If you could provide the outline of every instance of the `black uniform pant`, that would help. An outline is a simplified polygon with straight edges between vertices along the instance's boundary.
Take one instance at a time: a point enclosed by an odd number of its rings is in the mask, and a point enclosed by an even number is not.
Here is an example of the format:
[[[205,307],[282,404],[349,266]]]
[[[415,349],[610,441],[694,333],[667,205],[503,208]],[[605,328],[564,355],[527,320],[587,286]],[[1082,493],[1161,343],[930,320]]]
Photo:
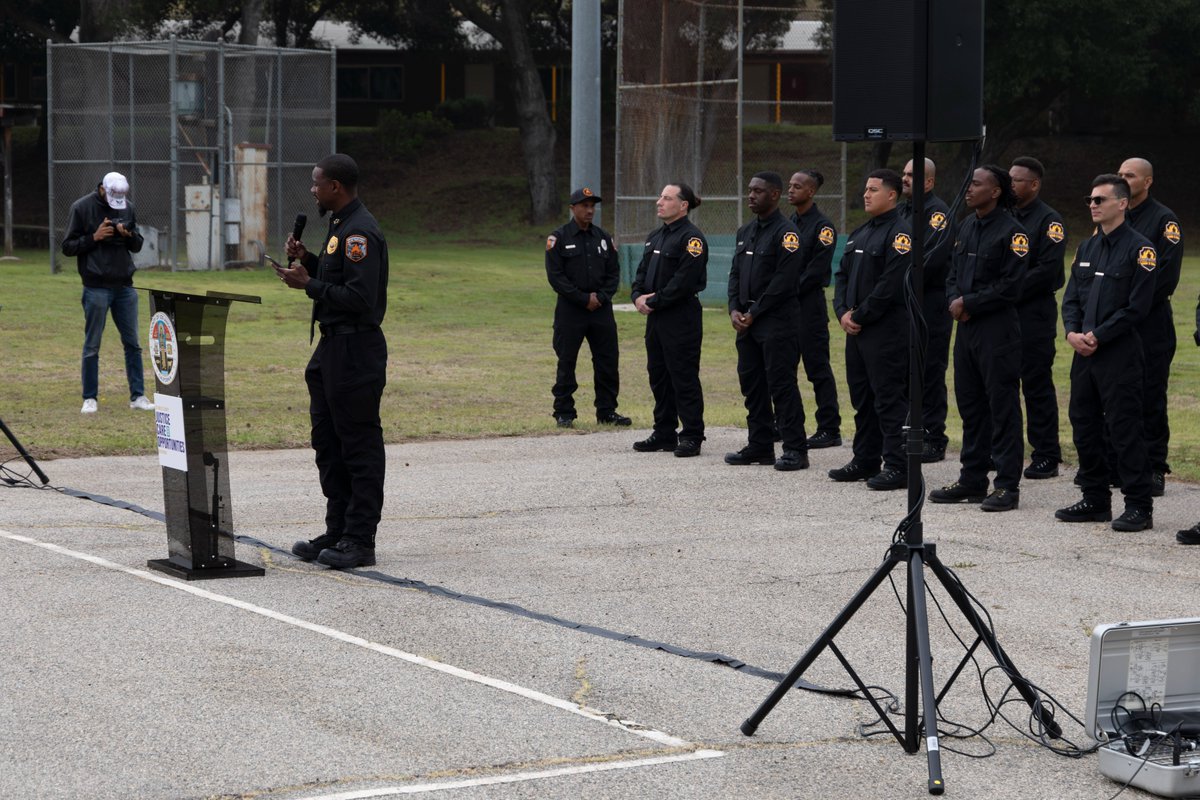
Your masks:
[[[807,443],[804,431],[804,412],[797,382],[797,371],[800,355],[798,303],[794,302],[772,310],[769,315],[755,320],[750,328],[736,336],[737,366],[740,387],[746,401],[749,446],[757,450],[773,450],[774,435],[773,418],[778,425],[784,449],[807,452]]]
[[[321,337],[305,371],[305,378],[310,397],[311,439],[323,494],[327,498],[326,531],[373,547],[382,508],[385,467],[384,443],[379,411],[382,392],[386,382],[387,345],[382,331],[376,330]]]
[[[1110,481],[1111,473],[1104,443],[1105,439],[1115,446],[1116,469],[1127,508],[1150,511],[1152,507],[1150,471],[1143,425],[1144,358],[1140,337],[1133,333],[1099,346],[1093,355],[1086,357],[1076,354],[1072,363],[1069,415],[1080,465],[1078,477],[1085,499],[1104,505],[1111,503]]]
[[[704,403],[699,374],[703,331],[701,302],[693,296],[672,306],[654,311],[647,317],[645,337],[649,382],[654,398],[654,431],[669,438],[675,436],[678,422],[680,438],[703,439],[704,431],[703,413]]]
[[[883,467],[907,471],[907,463],[903,450],[903,431],[908,411],[908,377],[909,361],[907,321],[902,311],[894,310],[884,320],[863,328],[859,334],[846,336],[846,373],[851,402],[855,410],[855,431],[853,443],[853,461],[872,469],[879,466],[882,458]]]
[[[585,338],[591,351],[597,416],[616,410],[619,387],[619,366],[617,329],[611,304],[606,304],[591,312],[560,299],[556,306],[553,329],[553,348],[558,358],[556,380],[552,389],[554,415],[576,416],[576,410],[573,396],[578,387],[576,379],[576,366],[578,354]]]
[[[1017,311],[1011,307],[959,324],[954,350],[954,388],[963,426],[963,441],[959,482],[970,488],[987,487],[991,460],[996,468],[995,489],[1018,490],[1023,460],[1023,438],[1020,402],[1021,335]]]
[[[1170,469],[1167,460],[1167,453],[1170,434],[1167,401],[1168,384],[1170,369],[1176,350],[1176,334],[1170,301],[1166,300],[1153,309],[1139,327],[1145,361],[1144,435],[1147,443],[1147,456],[1150,470],[1154,472],[1169,473]]]
[[[948,395],[946,383],[946,375],[949,359],[953,320],[950,316],[944,286],[925,290],[923,297],[923,313],[928,329],[928,335],[923,378],[922,411],[926,442],[943,450],[947,447],[946,424],[948,409]]]
[[[830,361],[829,312],[823,289],[817,289],[800,296],[801,354],[806,377],[813,387],[816,408],[815,417],[817,430],[840,435],[840,419],[836,383]]]
[[[1027,435],[1031,450],[1031,460],[1048,459],[1057,463],[1062,461],[1059,433],[1059,416],[1057,396],[1052,371],[1056,351],[1058,307],[1054,294],[1045,294],[1028,300],[1018,307],[1022,344],[1021,383],[1025,404]]]

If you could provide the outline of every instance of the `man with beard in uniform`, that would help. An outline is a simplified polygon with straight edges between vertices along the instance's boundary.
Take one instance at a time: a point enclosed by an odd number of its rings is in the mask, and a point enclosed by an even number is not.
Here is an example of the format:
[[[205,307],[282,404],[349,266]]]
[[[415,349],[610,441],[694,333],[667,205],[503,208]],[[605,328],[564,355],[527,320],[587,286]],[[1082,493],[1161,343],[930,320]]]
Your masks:
[[[293,267],[276,269],[288,287],[303,290],[314,302],[311,322],[320,328],[320,338],[304,374],[310,397],[312,442],[322,490],[327,500],[326,533],[312,540],[295,542],[291,551],[302,559],[341,569],[375,565],[375,536],[381,516],[386,461],[379,409],[386,378],[387,345],[381,326],[386,310],[388,274],[387,244],[376,221],[357,196],[358,167],[351,157],[336,153],[320,161],[312,171],[312,192],[321,215],[333,215],[320,257],[290,235],[284,247]]]
[[[1114,530],[1133,532],[1152,528],[1152,485],[1143,428],[1144,352],[1137,327],[1152,306],[1156,288],[1157,255],[1153,245],[1127,222],[1126,211],[1131,193],[1127,181],[1116,174],[1098,175],[1087,199],[1096,231],[1077,251],[1063,300],[1062,314],[1067,341],[1075,351],[1071,372],[1070,418],[1079,459],[1079,482],[1084,499],[1055,513],[1057,519],[1067,522],[1091,522],[1111,520],[1111,474],[1104,436],[1116,452],[1116,467],[1125,503],[1125,512],[1111,524]]]
[[[809,449],[835,447],[842,445],[836,383],[830,363],[828,308],[824,291],[832,279],[832,259],[836,248],[837,232],[831,221],[821,212],[814,201],[814,196],[823,183],[823,176],[815,170],[807,169],[794,173],[786,190],[788,202],[795,209],[790,219],[800,232],[801,250],[807,258],[800,275],[797,289],[801,318],[801,353],[807,379],[812,384],[816,406],[816,432],[806,440]]]
[[[736,334],[739,381],[747,409],[748,445],[738,451],[725,454],[725,462],[732,465],[771,464],[780,471],[800,470],[809,467],[803,408],[796,377],[800,354],[800,306],[795,293],[804,257],[797,228],[777,209],[784,185],[778,172],[759,172],[748,182],[748,206],[757,217],[738,230],[728,286],[730,319]],[[783,445],[783,454],[775,460],[772,403]]]
[[[959,225],[946,286],[950,314],[959,324],[954,348],[955,394],[963,425],[963,444],[959,480],[929,494],[934,503],[978,502],[985,511],[1006,511],[1018,508],[1023,449],[1019,386],[1021,363],[1021,331],[1016,305],[1029,246],[1029,236],[1009,212],[1014,200],[1009,174],[994,164],[975,169],[965,196],[965,206],[975,212]],[[995,464],[994,492],[987,494],[989,463]]]
[[[1153,182],[1153,166],[1144,158],[1129,158],[1122,163],[1118,173],[1129,185],[1131,194],[1126,219],[1129,225],[1153,244],[1157,252],[1156,284],[1152,306],[1138,327],[1145,356],[1145,379],[1144,432],[1154,497],[1162,496],[1165,491],[1165,475],[1171,471],[1166,456],[1170,433],[1167,403],[1168,379],[1177,341],[1170,299],[1179,283],[1183,251],[1183,239],[1179,219],[1171,210],[1148,194]]]
[[[646,317],[645,341],[649,379],[654,399],[654,430],[648,438],[634,443],[633,449],[640,452],[673,451],[676,457],[698,457],[704,439],[703,396],[699,374],[703,329],[702,308],[698,295],[707,284],[708,245],[703,233],[689,220],[688,213],[700,205],[700,199],[686,183],[675,183],[664,186],[656,205],[657,216],[664,223],[649,236],[632,285],[632,299],[638,311]]]
[[[1033,157],[1022,156],[1014,159],[1009,171],[1017,201],[1013,214],[1029,236],[1029,262],[1022,281],[1017,307],[1021,327],[1022,345],[1021,382],[1025,400],[1028,439],[1031,448],[1030,463],[1022,475],[1029,479],[1047,479],[1059,475],[1058,465],[1062,460],[1059,432],[1058,403],[1052,371],[1056,348],[1056,331],[1058,308],[1055,293],[1064,285],[1064,258],[1067,240],[1062,216],[1039,198],[1044,166]]]
[[[908,352],[908,317],[904,300],[905,275],[911,264],[912,234],[908,224],[900,217],[896,206],[902,190],[902,177],[892,169],[872,171],[867,179],[863,194],[864,209],[872,218],[850,234],[836,279],[833,309],[847,337],[845,351],[847,382],[856,419],[852,461],[827,473],[832,480],[842,482],[866,480],[869,488],[883,491],[907,487],[907,464],[903,450],[903,431],[907,410]]]
[[[908,160],[903,173],[903,194],[906,199],[898,211],[913,231],[924,230],[924,284],[922,298],[922,313],[928,330],[924,372],[922,405],[925,436],[921,462],[932,463],[944,460],[948,439],[945,432],[948,409],[946,378],[953,321],[946,307],[945,284],[951,253],[949,206],[934,193],[936,166],[932,159],[926,158],[924,181],[926,219],[924,227],[912,221],[913,161]]]
[[[558,359],[555,384],[552,389],[554,417],[559,428],[571,428],[575,422],[576,410],[573,394],[578,387],[576,379],[577,357],[583,341],[587,339],[591,353],[594,379],[596,418],[598,423],[619,426],[629,426],[632,420],[616,412],[619,387],[619,360],[617,328],[611,301],[619,286],[619,261],[611,236],[592,223],[596,205],[602,199],[586,186],[574,191],[569,200],[572,219],[547,237],[545,263],[548,281],[558,295],[553,326],[553,346]]]

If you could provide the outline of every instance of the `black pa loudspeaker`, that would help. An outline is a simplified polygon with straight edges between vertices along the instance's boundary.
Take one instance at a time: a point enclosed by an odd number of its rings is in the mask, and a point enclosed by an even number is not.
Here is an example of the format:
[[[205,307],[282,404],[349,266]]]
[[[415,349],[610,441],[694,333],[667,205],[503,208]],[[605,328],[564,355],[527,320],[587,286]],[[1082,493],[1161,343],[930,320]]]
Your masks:
[[[983,131],[982,108],[983,84],[983,0],[835,0],[833,30],[834,139],[840,141],[888,140],[955,141],[981,138]]]

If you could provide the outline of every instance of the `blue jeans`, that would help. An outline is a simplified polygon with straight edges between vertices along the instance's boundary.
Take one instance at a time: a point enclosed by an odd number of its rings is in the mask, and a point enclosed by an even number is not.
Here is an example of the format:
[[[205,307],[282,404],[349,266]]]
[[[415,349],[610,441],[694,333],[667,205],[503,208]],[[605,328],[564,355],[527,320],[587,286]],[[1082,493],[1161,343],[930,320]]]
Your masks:
[[[138,300],[137,292],[133,287],[95,288],[84,286],[81,300],[85,317],[85,337],[82,354],[82,395],[84,399],[96,399],[98,392],[98,365],[101,340],[109,310],[118,329],[125,353],[125,365],[131,400],[144,394],[144,372],[141,348],[137,332]]]

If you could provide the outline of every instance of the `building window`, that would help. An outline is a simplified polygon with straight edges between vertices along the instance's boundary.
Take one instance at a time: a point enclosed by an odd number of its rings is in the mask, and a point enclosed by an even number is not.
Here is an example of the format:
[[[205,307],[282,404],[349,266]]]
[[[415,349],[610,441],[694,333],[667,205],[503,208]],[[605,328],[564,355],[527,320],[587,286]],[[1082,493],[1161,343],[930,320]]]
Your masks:
[[[339,67],[337,69],[337,94],[339,98],[347,100],[364,100],[369,99],[369,69],[365,67]]]
[[[404,100],[403,83],[403,66],[375,66],[370,69],[370,98],[375,101],[400,101]]]

